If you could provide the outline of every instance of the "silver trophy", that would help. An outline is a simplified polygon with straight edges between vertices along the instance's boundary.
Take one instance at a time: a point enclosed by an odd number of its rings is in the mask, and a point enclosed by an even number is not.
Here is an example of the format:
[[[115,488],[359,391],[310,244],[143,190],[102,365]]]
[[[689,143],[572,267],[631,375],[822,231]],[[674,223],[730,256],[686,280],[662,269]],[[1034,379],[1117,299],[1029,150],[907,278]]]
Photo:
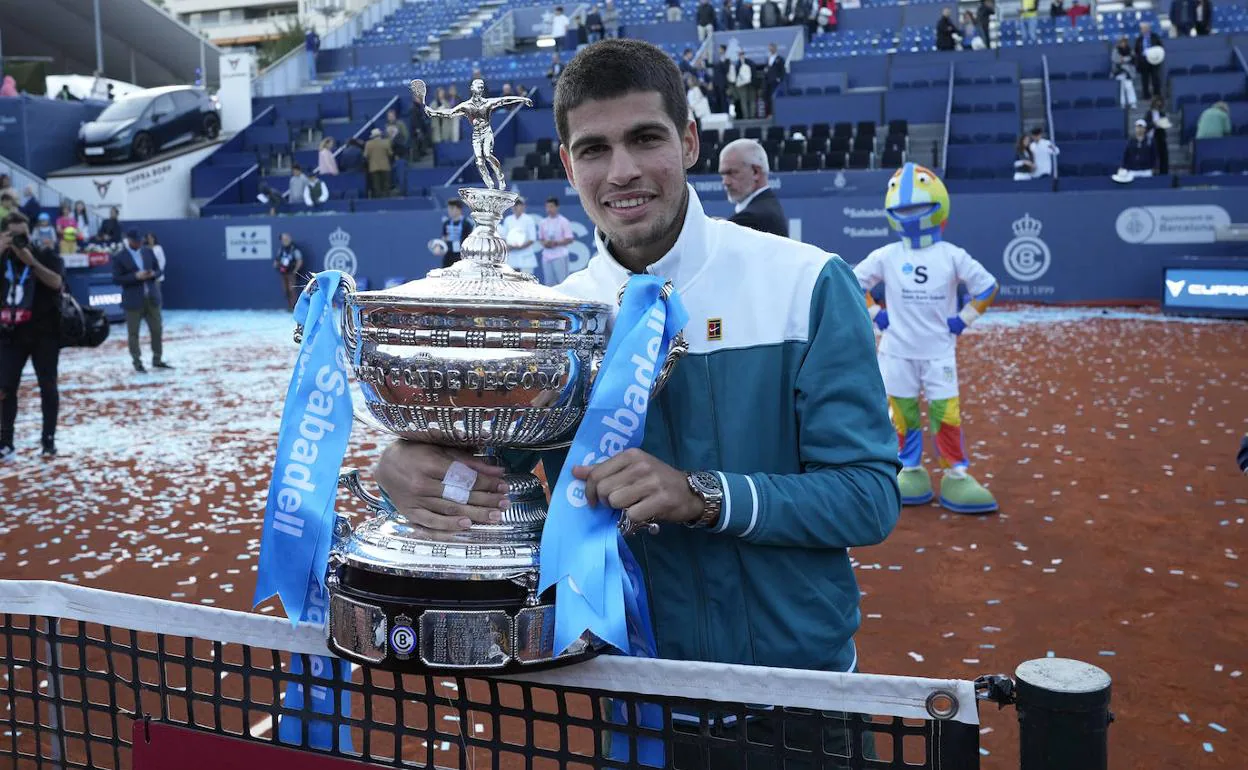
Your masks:
[[[424,108],[431,117],[469,119],[476,162],[488,189],[462,188],[458,191],[476,223],[456,264],[392,289],[358,292],[348,276],[341,326],[358,385],[355,417],[366,425],[404,439],[468,449],[497,463],[497,449],[538,450],[569,445],[582,418],[606,348],[611,306],[567,297],[506,264],[507,243],[496,231],[501,218],[519,196],[508,190],[494,148],[489,116],[494,109],[531,101],[522,97],[484,98],[484,82],[475,80],[468,100],[450,109]],[[414,672],[444,670],[494,672],[534,669],[579,661],[598,652],[588,635],[565,651],[554,650],[554,591],[538,595],[539,545],[547,508],[543,487],[533,474],[508,475],[510,506],[497,524],[475,524],[461,533],[434,533],[411,523],[382,498],[369,494],[350,471],[340,481],[369,506],[372,517],[352,528],[345,517],[338,517],[330,559],[327,646],[338,656],[377,667]],[[656,393],[688,348],[678,335],[653,383]],[[424,107],[425,84],[417,79],[410,84],[415,101]]]

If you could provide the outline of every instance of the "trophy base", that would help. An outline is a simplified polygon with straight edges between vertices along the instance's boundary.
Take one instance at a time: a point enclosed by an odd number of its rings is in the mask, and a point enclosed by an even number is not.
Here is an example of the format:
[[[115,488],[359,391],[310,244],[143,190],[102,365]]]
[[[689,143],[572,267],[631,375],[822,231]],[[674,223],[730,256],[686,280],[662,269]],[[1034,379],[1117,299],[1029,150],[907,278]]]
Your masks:
[[[561,655],[554,648],[554,592],[538,597],[516,582],[499,580],[477,581],[418,579],[382,574],[343,564],[330,574],[327,646],[335,655],[367,666],[400,673],[461,675],[515,673],[569,665],[594,657],[600,649],[587,634]]]

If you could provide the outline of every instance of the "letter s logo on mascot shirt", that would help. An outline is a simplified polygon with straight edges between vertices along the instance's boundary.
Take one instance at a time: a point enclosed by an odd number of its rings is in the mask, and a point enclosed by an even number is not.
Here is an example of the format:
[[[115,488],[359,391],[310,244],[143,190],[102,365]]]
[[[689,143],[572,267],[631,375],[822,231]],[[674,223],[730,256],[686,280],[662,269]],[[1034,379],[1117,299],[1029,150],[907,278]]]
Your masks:
[[[928,280],[928,274],[926,266],[919,266],[914,269],[915,283],[920,284],[925,284]]]

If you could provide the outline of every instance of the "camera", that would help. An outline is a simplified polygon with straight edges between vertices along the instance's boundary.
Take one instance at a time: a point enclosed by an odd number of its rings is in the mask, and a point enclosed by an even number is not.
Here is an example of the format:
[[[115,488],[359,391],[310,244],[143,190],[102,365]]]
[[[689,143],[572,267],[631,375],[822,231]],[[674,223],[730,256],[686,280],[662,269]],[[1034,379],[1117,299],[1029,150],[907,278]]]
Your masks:
[[[13,234],[11,242],[14,248],[21,249],[29,248],[30,242],[28,235],[23,233]]]

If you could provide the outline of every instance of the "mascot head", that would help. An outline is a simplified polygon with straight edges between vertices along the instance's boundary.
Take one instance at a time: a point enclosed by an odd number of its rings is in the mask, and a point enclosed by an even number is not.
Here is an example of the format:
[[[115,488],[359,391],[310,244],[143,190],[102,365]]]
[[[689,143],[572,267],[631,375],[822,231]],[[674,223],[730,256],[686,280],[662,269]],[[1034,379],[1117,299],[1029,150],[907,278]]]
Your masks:
[[[947,190],[938,176],[928,168],[912,163],[907,163],[889,179],[885,205],[886,212],[891,228],[900,234],[904,242],[914,248],[924,248],[941,240],[944,227],[947,223],[950,204]]]

